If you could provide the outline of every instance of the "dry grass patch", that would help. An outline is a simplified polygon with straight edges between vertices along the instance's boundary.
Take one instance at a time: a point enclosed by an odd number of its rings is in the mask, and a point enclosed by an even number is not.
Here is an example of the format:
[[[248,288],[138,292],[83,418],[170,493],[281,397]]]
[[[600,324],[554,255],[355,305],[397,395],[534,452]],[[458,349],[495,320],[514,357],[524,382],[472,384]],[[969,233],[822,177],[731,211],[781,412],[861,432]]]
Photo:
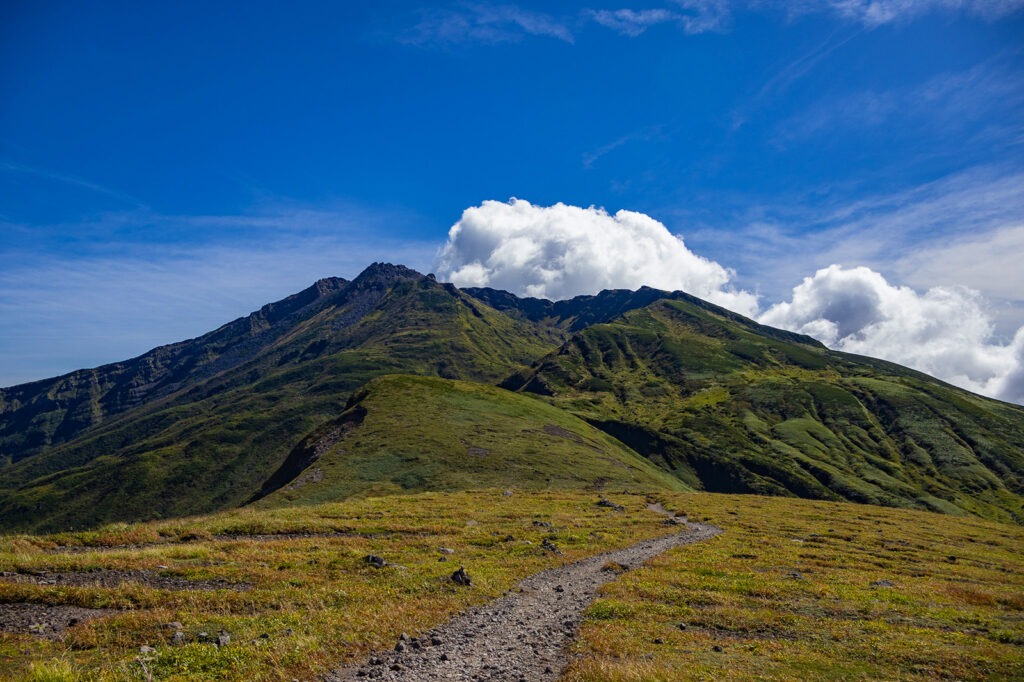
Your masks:
[[[979,520],[866,506],[778,498],[685,494],[665,496],[664,505],[702,517],[726,529],[723,535],[704,543],[673,550],[604,587],[600,599],[590,608],[576,652],[581,654],[563,678],[571,682],[750,679],[783,680],[823,679],[960,680],[1024,679],[1024,617],[1020,595],[1024,593],[1024,529]]]
[[[7,679],[171,680],[274,680],[311,679],[335,665],[393,644],[399,633],[419,634],[466,608],[500,596],[526,575],[668,532],[660,516],[647,510],[645,497],[609,494],[625,513],[596,506],[597,495],[584,493],[533,493],[490,491],[403,496],[269,510],[240,510],[204,517],[131,526],[121,524],[86,533],[0,538],[0,572],[23,574],[68,572],[145,571],[182,580],[249,585],[249,590],[169,590],[126,581],[116,588],[0,581],[0,621],[4,602],[117,609],[114,614],[70,626],[50,641],[28,631],[0,632],[0,677]],[[472,575],[472,588],[458,587],[448,577],[461,564]],[[363,560],[370,553],[384,558],[388,565],[377,569]],[[554,542],[562,555],[542,549],[544,539]],[[230,640],[217,646],[223,632]]]

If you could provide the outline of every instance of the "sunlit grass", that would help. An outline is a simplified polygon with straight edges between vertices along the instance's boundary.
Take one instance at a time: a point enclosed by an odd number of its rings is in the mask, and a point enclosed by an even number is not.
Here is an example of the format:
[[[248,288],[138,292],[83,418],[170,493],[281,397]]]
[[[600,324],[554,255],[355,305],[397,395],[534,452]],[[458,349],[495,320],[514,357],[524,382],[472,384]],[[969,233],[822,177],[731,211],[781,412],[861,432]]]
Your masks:
[[[726,533],[708,542],[673,550],[604,588],[588,612],[575,660],[565,678],[572,681],[877,679],[896,680],[1024,680],[1024,542],[1024,530],[985,521],[865,506],[772,498],[691,494],[666,496],[665,503],[720,525]]]
[[[426,631],[470,606],[500,596],[525,575],[669,531],[661,517],[646,510],[643,496],[605,493],[627,509],[624,513],[596,506],[596,494],[486,491],[414,495],[269,510],[240,510],[207,517],[134,525],[119,524],[88,533],[0,538],[0,572],[147,570],[159,575],[247,584],[252,589],[171,591],[134,583],[112,588],[0,583],[0,601],[119,609],[115,614],[71,627],[53,641],[26,634],[0,634],[0,675],[6,679],[173,680],[311,680],[332,666],[393,644],[398,634]],[[1024,530],[993,522],[866,506],[747,496],[662,493],[664,506],[722,526],[724,534],[709,541],[675,549],[607,585],[588,612],[566,680],[889,679],[1021,679],[1024,667]],[[461,564],[472,574],[473,588],[459,588],[447,578]],[[363,561],[367,553],[384,557],[390,565],[377,570]],[[540,549],[544,538],[553,538],[563,557]],[[186,640],[175,644],[174,622],[180,623]],[[215,645],[222,630],[231,636],[227,646]]]
[[[222,579],[251,586],[251,590],[165,590],[129,582],[116,589],[0,582],[0,601],[119,609],[117,613],[69,628],[55,641],[27,634],[0,633],[0,674],[9,679],[186,680],[307,680],[339,663],[392,644],[400,632],[423,632],[471,605],[497,598],[528,574],[667,532],[660,516],[646,510],[644,496],[606,494],[627,508],[624,513],[597,506],[595,493],[528,493],[493,490],[467,493],[416,495],[270,510],[239,510],[206,517],[136,525],[116,524],[96,531],[45,536],[0,537],[0,572],[142,570],[194,580]],[[472,589],[459,588],[447,578],[461,564],[473,576]],[[377,570],[363,560],[370,553],[387,559],[389,566]],[[540,548],[545,537],[554,541],[564,554],[559,556]],[[214,644],[222,630],[231,636],[227,647]],[[174,622],[180,623],[186,640],[176,644]]]

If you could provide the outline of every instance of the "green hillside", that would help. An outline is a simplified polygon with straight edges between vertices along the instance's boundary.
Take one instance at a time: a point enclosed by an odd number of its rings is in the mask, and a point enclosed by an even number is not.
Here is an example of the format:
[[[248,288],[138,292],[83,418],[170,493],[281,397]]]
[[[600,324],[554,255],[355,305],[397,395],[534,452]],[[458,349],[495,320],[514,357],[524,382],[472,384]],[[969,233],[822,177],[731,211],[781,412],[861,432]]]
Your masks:
[[[390,376],[373,380],[356,394],[345,412],[301,441],[269,483],[259,506],[323,502],[359,496],[430,491],[455,491],[488,487],[513,486],[522,489],[630,489],[636,491],[686,489],[682,482],[582,420],[540,401],[481,384],[424,377]]]
[[[0,526],[6,529],[59,529],[90,526],[109,521],[177,516],[238,506],[254,496],[302,438],[341,412],[351,392],[376,375],[399,372],[494,382],[556,346],[560,336],[498,313],[455,289],[407,269],[375,265],[326,300],[290,321],[287,329],[276,332],[271,343],[237,366],[186,384],[173,393],[103,421],[70,440],[28,455],[1,458],[0,475]]]
[[[1024,408],[985,399],[890,363],[830,351],[811,338],[761,325],[682,292],[612,291],[552,303],[488,289],[461,290],[401,266],[374,264],[352,281],[330,279],[194,340],[155,350],[134,360],[0,391],[0,530],[57,530],[226,510],[259,500],[261,505],[324,501],[357,495],[515,485],[580,487],[602,481],[629,489],[683,485],[711,491],[854,501],[1024,522]]]
[[[711,491],[786,495],[926,509],[956,514],[971,513],[1002,520],[1024,522],[1024,409],[962,391],[919,373],[888,363],[830,351],[808,338],[767,328],[705,303],[677,297],[634,310],[609,323],[593,325],[573,336],[564,347],[504,383],[508,387],[541,395],[609,433],[694,486]]]

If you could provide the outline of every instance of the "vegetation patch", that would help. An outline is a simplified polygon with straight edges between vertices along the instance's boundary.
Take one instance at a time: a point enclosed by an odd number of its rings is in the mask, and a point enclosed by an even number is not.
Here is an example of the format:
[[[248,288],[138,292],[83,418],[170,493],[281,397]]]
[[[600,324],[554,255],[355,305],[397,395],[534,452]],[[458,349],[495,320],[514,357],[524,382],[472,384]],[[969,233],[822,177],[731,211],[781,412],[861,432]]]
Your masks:
[[[462,611],[500,596],[530,574],[667,533],[662,516],[647,510],[645,496],[602,493],[624,511],[598,505],[594,492],[538,492],[498,489],[464,493],[407,495],[328,504],[261,510],[251,508],[184,520],[119,525],[79,534],[0,536],[0,571],[25,576],[154,575],[218,586],[223,589],[183,590],[142,581],[122,581],[116,586],[97,584],[50,584],[48,579],[0,582],[0,621],[16,610],[24,614],[0,635],[0,679],[123,680],[275,680],[312,679],[337,665],[392,646],[400,633],[420,634]],[[461,565],[472,575],[472,587],[458,587],[449,577]],[[152,544],[124,544],[124,540],[153,540]],[[365,559],[371,555],[384,559],[383,566]],[[241,583],[252,587],[247,592],[231,588]],[[58,546],[74,547],[76,551],[53,551]]]
[[[672,550],[604,587],[587,614],[574,660],[563,679],[575,682],[712,680],[875,679],[908,680],[991,680],[1024,679],[1024,558],[1024,532],[1018,527],[965,518],[849,504],[760,497],[692,494],[663,496],[663,505],[725,528],[725,533],[707,542]]]

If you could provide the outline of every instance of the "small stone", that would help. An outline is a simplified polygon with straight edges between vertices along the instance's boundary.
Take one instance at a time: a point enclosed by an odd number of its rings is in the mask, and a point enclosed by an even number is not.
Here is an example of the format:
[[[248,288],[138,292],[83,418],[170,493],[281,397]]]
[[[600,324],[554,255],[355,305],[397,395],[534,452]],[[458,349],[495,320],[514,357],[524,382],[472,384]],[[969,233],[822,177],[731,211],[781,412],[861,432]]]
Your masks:
[[[442,556],[438,558],[438,562],[446,562],[448,561],[447,557],[443,556]]]
[[[180,630],[176,630],[173,634],[171,640],[172,644],[178,646],[184,645],[186,642],[186,637],[184,632]]]
[[[505,490],[502,494],[507,497],[513,495],[513,491],[511,490]]]
[[[70,618],[68,622],[68,627],[72,627],[78,624],[80,619],[76,618]]]
[[[654,644],[659,645],[663,644],[664,643],[662,639],[660,638],[655,638],[653,641]]]
[[[394,646],[394,651],[399,652],[403,652],[406,648],[404,643],[400,641],[400,642],[396,643],[395,648]]]
[[[410,638],[408,634],[404,632],[401,632],[399,636],[399,640],[405,642],[409,641]]]
[[[546,550],[554,553],[559,555],[563,554],[550,540],[546,539],[542,543],[542,548]]]
[[[717,652],[721,652],[723,651],[722,647],[718,645],[715,645],[712,647],[712,651]]]
[[[156,652],[156,649],[149,646],[144,645],[139,648],[140,654],[151,654]]]
[[[231,639],[229,633],[223,631],[218,635],[217,644],[218,647],[224,647],[230,644]]]
[[[402,666],[400,664],[396,663],[392,665],[391,664],[390,669],[393,671],[400,671],[402,670]]]
[[[564,587],[561,585],[557,585],[553,588],[555,592],[562,593],[565,591]]]
[[[439,658],[439,660],[443,661],[447,661],[450,659],[449,658],[446,653],[442,653]]]
[[[450,555],[455,553],[455,550],[452,549],[447,547],[439,547],[438,551],[443,554],[445,554]]]
[[[443,642],[440,638],[436,636],[432,636],[430,641],[432,646],[438,646],[442,644]]]
[[[169,566],[165,565],[158,565],[156,568],[159,570],[168,570],[169,568]]]
[[[364,557],[363,560],[366,563],[378,569],[382,568],[387,566],[387,561],[381,557],[372,554]]]
[[[888,580],[884,579],[882,580],[874,581],[869,585],[872,587],[893,587],[894,583]]]
[[[686,623],[678,623],[676,627],[680,630],[686,630],[688,626]]]
[[[164,627],[169,629],[178,630],[182,630],[183,626],[182,623],[175,621],[164,624]]]
[[[471,578],[462,566],[460,568],[451,574],[450,579],[457,584],[463,586],[471,586]]]

